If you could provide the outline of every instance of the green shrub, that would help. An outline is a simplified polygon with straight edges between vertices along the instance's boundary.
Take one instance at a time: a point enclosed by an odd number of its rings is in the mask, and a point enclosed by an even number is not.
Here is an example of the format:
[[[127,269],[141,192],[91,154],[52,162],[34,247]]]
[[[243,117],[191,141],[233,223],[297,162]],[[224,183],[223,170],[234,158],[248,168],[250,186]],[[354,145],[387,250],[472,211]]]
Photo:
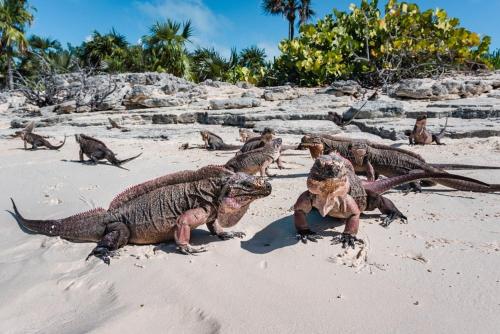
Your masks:
[[[487,52],[490,42],[489,36],[481,37],[477,34],[459,26],[459,19],[448,17],[445,11],[441,9],[421,11],[416,4],[389,0],[385,7],[385,16],[381,15],[377,0],[362,0],[359,7],[351,3],[350,12],[336,11],[315,23],[301,26],[299,38],[291,40],[283,40],[279,46],[282,54],[276,61],[277,72],[287,73],[288,80],[303,85],[319,85],[328,83],[338,78],[351,78],[358,79],[368,85],[380,85],[408,77],[426,77],[452,68],[464,69],[473,64],[484,63],[482,56]]]
[[[500,49],[498,49],[490,53],[485,56],[485,61],[486,61],[495,69],[500,69]]]

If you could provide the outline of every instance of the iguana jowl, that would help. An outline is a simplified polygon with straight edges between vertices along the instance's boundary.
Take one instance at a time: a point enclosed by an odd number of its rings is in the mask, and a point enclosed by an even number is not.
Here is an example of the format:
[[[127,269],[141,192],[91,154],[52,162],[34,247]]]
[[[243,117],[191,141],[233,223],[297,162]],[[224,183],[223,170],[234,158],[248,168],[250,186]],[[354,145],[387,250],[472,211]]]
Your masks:
[[[13,200],[14,213],[19,223],[30,231],[51,236],[56,236],[75,241],[97,242],[97,247],[89,254],[103,259],[108,265],[113,251],[127,244],[152,244],[174,239],[180,252],[187,254],[200,252],[205,250],[190,246],[190,230],[206,223],[210,232],[222,239],[229,239],[235,237],[241,237],[245,234],[234,232],[224,232],[223,228],[232,227],[241,219],[254,200],[268,196],[271,192],[271,184],[260,177],[256,177],[241,173],[234,173],[222,167],[214,166],[207,166],[194,171],[183,171],[167,175],[132,187],[114,198],[107,210],[100,208],[62,219],[48,220],[26,220],[19,212]]]
[[[79,155],[79,159],[82,163],[84,160],[84,153],[90,160],[90,161],[96,164],[101,160],[105,159],[109,161],[112,165],[119,167],[124,164],[139,157],[142,153],[139,154],[130,158],[125,159],[121,160],[117,159],[115,153],[108,148],[103,142],[92,137],[82,134],[76,134],[75,138],[80,147]]]
[[[356,175],[350,162],[339,155],[333,154],[319,156],[315,161],[307,180],[307,191],[301,194],[294,206],[294,221],[297,232],[297,237],[304,242],[315,241],[320,237],[308,227],[306,215],[315,207],[323,217],[330,216],[344,220],[346,225],[344,231],[339,240],[344,247],[349,246],[354,247],[359,226],[360,214],[364,211],[370,211],[378,209],[387,216],[381,225],[387,226],[396,219],[408,220],[395,206],[394,203],[380,194],[394,187],[414,180],[430,178],[432,179],[461,180],[465,182],[470,182],[469,178],[446,173],[438,173],[420,172],[402,175],[372,182],[364,182]]]

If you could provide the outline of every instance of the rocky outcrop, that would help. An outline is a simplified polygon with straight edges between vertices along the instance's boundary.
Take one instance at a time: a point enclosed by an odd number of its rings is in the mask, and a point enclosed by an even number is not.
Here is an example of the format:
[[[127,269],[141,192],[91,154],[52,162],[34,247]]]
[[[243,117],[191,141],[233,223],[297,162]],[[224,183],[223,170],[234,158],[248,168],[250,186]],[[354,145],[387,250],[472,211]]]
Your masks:
[[[356,103],[343,114],[343,119],[350,119],[356,115],[356,119],[371,119],[376,118],[399,117],[403,117],[405,113],[405,105],[402,101],[386,100],[378,100],[374,101],[360,101]]]
[[[240,109],[258,107],[261,105],[260,99],[253,98],[247,97],[243,97],[241,98],[219,99],[214,100],[210,100],[210,109],[214,110],[235,109]]]
[[[293,88],[290,86],[278,86],[274,87],[267,87],[264,92],[262,97],[267,101],[293,100],[294,99],[299,97],[300,95],[298,90]]]
[[[495,75],[491,77],[481,78],[469,78],[465,77],[449,78],[440,80],[424,79],[412,79],[404,80],[392,87],[391,92],[392,96],[401,98],[414,99],[440,100],[471,97],[480,95],[491,91],[500,87],[500,78]]]
[[[318,92],[330,94],[337,96],[353,96],[357,98],[363,95],[367,91],[361,87],[358,83],[352,80],[340,80],[332,83],[327,89],[323,89]]]

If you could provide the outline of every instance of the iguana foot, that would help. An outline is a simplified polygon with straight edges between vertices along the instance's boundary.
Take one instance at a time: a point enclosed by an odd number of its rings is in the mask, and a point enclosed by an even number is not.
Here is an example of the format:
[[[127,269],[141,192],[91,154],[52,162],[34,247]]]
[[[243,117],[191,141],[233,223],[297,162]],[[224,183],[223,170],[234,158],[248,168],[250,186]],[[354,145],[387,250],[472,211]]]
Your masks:
[[[387,228],[393,221],[399,218],[400,219],[402,223],[406,224],[408,223],[407,219],[408,221],[407,217],[400,212],[398,211],[393,211],[386,216],[383,221],[380,225],[383,227]]]
[[[246,236],[247,235],[243,232],[223,232],[216,235],[222,240],[227,240],[232,239],[236,237],[238,238],[242,238]]]
[[[206,252],[207,250],[203,247],[198,247],[198,248],[190,246],[191,245],[186,245],[182,246],[178,246],[177,249],[181,254],[188,255],[195,255],[198,253]]]
[[[96,246],[87,257],[86,260],[87,262],[91,256],[94,256],[102,260],[105,264],[110,265],[110,259],[115,255],[115,251],[110,251],[108,248],[100,246]]]
[[[296,238],[304,243],[307,243],[307,241],[316,242],[317,242],[318,239],[322,239],[323,237],[319,235],[317,235],[317,233],[309,229],[304,229],[306,230],[301,230],[297,231]]]
[[[364,244],[363,240],[358,238],[354,235],[352,235],[348,233],[342,233],[342,235],[336,237],[332,240],[332,244],[337,244],[342,243],[342,248],[346,248],[350,247],[355,250],[355,245],[358,244]]]

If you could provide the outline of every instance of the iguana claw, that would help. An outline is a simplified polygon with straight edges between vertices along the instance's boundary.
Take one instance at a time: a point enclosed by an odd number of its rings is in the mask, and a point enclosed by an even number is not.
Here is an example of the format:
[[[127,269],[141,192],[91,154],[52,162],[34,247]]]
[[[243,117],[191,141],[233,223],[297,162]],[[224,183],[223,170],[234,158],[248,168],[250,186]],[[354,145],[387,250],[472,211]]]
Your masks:
[[[207,250],[203,247],[196,248],[189,245],[186,245],[182,246],[178,246],[177,250],[182,254],[187,255],[195,255],[198,253],[206,252]]]
[[[322,239],[322,236],[318,235],[317,234],[317,233],[309,229],[304,229],[306,230],[298,230],[296,236],[298,241],[299,240],[303,242],[303,243],[307,243],[307,241],[316,242],[317,242],[317,239]]]
[[[102,260],[105,264],[110,265],[110,259],[115,255],[115,251],[110,251],[108,248],[100,246],[96,246],[89,254],[86,259],[87,262],[91,256],[94,256]]]
[[[332,240],[332,244],[337,244],[342,243],[342,248],[346,248],[350,247],[354,249],[356,244],[364,244],[364,242],[362,239],[358,239],[355,235],[352,235],[348,233],[342,233],[342,235],[336,237]]]
[[[232,239],[236,237],[238,238],[242,238],[246,236],[247,235],[243,232],[223,232],[216,235],[222,240],[227,240]]]
[[[387,228],[393,221],[399,218],[400,219],[402,223],[406,224],[409,222],[408,221],[407,217],[400,212],[391,212],[385,217],[383,221],[380,225]]]

